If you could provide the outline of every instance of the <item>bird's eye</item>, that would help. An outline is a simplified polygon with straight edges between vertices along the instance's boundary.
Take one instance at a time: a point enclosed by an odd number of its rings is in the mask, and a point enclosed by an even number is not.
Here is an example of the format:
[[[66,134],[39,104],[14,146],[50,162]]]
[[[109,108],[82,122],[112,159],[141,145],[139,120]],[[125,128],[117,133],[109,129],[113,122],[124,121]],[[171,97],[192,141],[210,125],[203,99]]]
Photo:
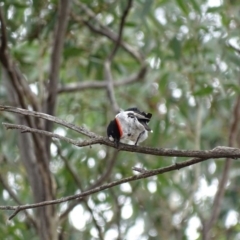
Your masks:
[[[128,117],[133,118],[134,118],[134,114],[132,113],[128,113]]]

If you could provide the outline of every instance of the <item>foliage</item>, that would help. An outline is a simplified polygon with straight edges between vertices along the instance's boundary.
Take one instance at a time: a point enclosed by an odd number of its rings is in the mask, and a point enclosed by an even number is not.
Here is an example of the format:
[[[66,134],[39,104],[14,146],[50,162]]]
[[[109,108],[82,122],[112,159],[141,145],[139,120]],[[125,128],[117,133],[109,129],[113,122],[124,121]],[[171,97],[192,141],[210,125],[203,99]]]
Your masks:
[[[197,1],[135,0],[126,20],[123,30],[123,41],[142,56],[140,60],[120,46],[112,63],[111,68],[114,82],[120,81],[138,72],[145,62],[149,68],[145,77],[130,84],[115,87],[115,98],[120,107],[124,109],[135,105],[144,111],[153,113],[153,118],[150,123],[153,132],[143,144],[148,146],[187,149],[211,149],[219,145],[228,145],[231,123],[234,117],[232,110],[240,91],[239,82],[240,42],[239,33],[240,21],[237,1]],[[93,195],[75,207],[66,218],[59,222],[57,230],[63,239],[99,239],[99,226],[105,239],[201,239],[203,223],[209,219],[212,213],[213,202],[224,167],[224,160],[211,160],[201,164],[155,177],[119,186]],[[106,0],[102,1],[73,1],[65,39],[59,79],[59,89],[75,84],[80,84],[94,80],[100,83],[106,80],[104,73],[104,63],[115,46],[115,42],[90,27],[102,30],[107,29],[117,34],[119,30],[119,26],[127,1]],[[42,103],[46,95],[45,86],[49,79],[50,61],[54,31],[57,19],[58,2],[54,0],[36,1],[4,0],[1,4],[6,22],[10,55],[25,77],[32,91],[37,94],[38,102]],[[80,179],[82,190],[86,189],[100,177],[110,164],[111,158],[115,157],[115,164],[107,181],[111,181],[132,175],[132,167],[138,165],[151,169],[166,166],[183,159],[150,156],[126,152],[120,152],[116,155],[112,149],[101,145],[90,148],[76,148],[64,142],[51,143],[51,156],[50,169],[56,182],[56,197],[60,198],[81,191],[63,159],[63,156]],[[106,125],[115,116],[106,89],[90,87],[78,91],[58,93],[56,116],[80,126],[85,126],[92,131],[106,136]],[[16,194],[22,203],[29,203],[34,201],[24,166],[20,160],[16,137],[18,133],[1,128],[0,134],[1,148],[1,175]],[[239,239],[239,214],[238,187],[240,179],[238,162],[234,161],[229,173],[227,188],[216,224],[212,228],[212,239]],[[21,213],[6,225],[9,212],[2,212],[0,226],[3,239],[38,239],[37,234],[27,220],[25,214]],[[0,205],[17,205],[2,184],[0,190]],[[59,126],[55,126],[54,132],[77,139],[85,138]],[[0,89],[1,102],[12,106],[5,85],[1,84]],[[0,113],[1,122],[15,122],[12,114]],[[62,214],[72,203],[56,206],[58,215]],[[84,7],[93,13],[93,18]]]

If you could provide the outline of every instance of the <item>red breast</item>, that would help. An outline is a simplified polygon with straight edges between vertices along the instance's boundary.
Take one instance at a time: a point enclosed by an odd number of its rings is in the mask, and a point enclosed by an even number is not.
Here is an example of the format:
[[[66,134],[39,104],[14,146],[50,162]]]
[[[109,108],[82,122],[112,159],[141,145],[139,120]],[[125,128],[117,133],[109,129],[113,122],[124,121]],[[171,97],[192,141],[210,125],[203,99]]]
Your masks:
[[[116,116],[115,120],[117,124],[118,129],[120,134],[120,138],[121,138],[123,134],[123,130],[120,122],[118,118]]]

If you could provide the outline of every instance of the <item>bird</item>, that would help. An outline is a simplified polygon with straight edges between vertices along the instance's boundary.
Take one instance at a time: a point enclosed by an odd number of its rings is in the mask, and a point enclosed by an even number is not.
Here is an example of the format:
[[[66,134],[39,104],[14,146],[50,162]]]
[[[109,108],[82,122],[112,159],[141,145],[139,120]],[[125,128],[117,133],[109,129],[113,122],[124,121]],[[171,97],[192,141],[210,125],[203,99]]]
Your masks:
[[[121,110],[109,124],[107,128],[107,134],[110,141],[114,141],[117,147],[119,146],[119,141],[129,140],[136,143],[135,144],[135,145],[147,139],[149,131],[153,132],[152,131],[148,125],[149,122],[153,114],[149,113],[141,112],[137,107],[133,107],[125,110]]]

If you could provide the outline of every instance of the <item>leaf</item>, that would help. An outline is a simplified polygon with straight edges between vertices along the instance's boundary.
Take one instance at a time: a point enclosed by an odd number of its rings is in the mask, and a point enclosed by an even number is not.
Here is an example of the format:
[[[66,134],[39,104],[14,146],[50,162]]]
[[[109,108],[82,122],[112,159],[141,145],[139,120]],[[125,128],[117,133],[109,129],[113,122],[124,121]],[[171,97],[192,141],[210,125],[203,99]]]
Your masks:
[[[193,93],[194,96],[204,96],[212,94],[214,88],[210,86],[206,86],[208,87],[204,87],[194,92]]]
[[[187,5],[187,1],[181,0],[176,0],[177,3],[181,10],[187,15],[189,14],[189,10]]]
[[[178,60],[181,56],[181,42],[175,37],[170,41],[169,45],[173,51],[176,59]]]

